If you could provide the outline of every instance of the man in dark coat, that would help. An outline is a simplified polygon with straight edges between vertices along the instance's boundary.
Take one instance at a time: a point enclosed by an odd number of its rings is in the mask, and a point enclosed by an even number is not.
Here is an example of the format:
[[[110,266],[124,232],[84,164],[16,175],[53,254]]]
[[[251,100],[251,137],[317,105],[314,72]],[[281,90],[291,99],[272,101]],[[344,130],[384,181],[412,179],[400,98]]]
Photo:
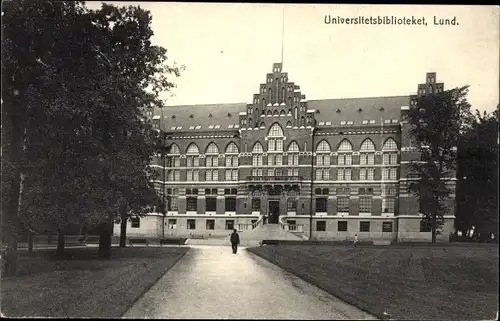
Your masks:
[[[234,229],[233,232],[230,237],[231,244],[232,246],[233,254],[236,254],[237,252],[237,248],[240,243],[240,241],[239,236],[236,229]]]

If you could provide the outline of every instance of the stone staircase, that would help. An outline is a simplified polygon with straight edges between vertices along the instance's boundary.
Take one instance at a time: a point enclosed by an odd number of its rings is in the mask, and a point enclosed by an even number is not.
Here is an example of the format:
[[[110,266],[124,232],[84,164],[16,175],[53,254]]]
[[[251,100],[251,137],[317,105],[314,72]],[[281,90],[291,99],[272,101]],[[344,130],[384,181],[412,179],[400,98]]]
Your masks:
[[[259,225],[253,229],[239,232],[240,240],[240,246],[251,247],[259,246],[262,240],[304,240],[301,236],[285,230],[283,228],[280,224],[267,224],[263,225]],[[186,245],[219,245],[223,246],[225,245],[230,246],[230,237],[229,235],[223,239],[189,239],[186,243]]]

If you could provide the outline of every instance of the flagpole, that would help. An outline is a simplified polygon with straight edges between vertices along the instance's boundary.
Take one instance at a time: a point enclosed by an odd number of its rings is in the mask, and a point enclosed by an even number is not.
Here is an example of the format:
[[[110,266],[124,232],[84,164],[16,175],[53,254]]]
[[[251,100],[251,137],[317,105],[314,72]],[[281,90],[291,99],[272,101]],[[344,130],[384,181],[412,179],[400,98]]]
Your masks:
[[[284,48],[284,13],[285,9],[283,5],[282,12],[282,35],[281,52],[281,65],[283,66]]]

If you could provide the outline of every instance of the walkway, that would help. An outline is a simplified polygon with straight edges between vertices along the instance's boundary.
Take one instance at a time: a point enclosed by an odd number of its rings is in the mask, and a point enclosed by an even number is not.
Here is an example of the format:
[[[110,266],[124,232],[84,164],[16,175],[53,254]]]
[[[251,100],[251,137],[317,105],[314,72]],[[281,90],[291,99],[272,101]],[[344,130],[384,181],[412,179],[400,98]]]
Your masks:
[[[169,271],[125,314],[123,318],[202,318],[219,319],[223,318],[238,319],[374,319],[375,318],[339,300],[320,289],[294,276],[241,248],[236,255],[232,254],[230,246],[193,246],[187,254]]]

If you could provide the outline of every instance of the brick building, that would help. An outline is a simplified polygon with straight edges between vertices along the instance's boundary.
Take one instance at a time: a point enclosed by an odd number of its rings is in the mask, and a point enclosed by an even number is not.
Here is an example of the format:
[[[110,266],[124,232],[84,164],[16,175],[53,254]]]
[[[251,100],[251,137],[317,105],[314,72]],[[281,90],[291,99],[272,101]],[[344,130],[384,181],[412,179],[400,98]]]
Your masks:
[[[155,214],[131,221],[128,235],[177,236],[201,235],[208,236],[227,235],[230,229],[249,230],[261,223],[264,215],[268,213],[268,224],[279,224],[285,229],[317,239],[351,239],[357,233],[360,239],[386,239],[394,241],[419,241],[431,239],[430,227],[421,223],[417,198],[408,191],[408,183],[412,178],[408,166],[409,162],[420,160],[420,155],[412,145],[404,115],[414,103],[415,96],[443,90],[443,83],[436,83],[436,73],[427,73],[425,83],[418,86],[416,95],[341,99],[307,100],[297,84],[291,81],[280,63],[276,62],[250,103],[172,106],[148,113],[155,127],[166,134],[166,143],[172,147],[166,158],[156,157],[152,165],[158,172],[157,188],[169,203],[166,216]],[[447,240],[454,223],[454,199],[449,199],[449,210],[440,238]],[[447,181],[454,186],[455,177]]]

